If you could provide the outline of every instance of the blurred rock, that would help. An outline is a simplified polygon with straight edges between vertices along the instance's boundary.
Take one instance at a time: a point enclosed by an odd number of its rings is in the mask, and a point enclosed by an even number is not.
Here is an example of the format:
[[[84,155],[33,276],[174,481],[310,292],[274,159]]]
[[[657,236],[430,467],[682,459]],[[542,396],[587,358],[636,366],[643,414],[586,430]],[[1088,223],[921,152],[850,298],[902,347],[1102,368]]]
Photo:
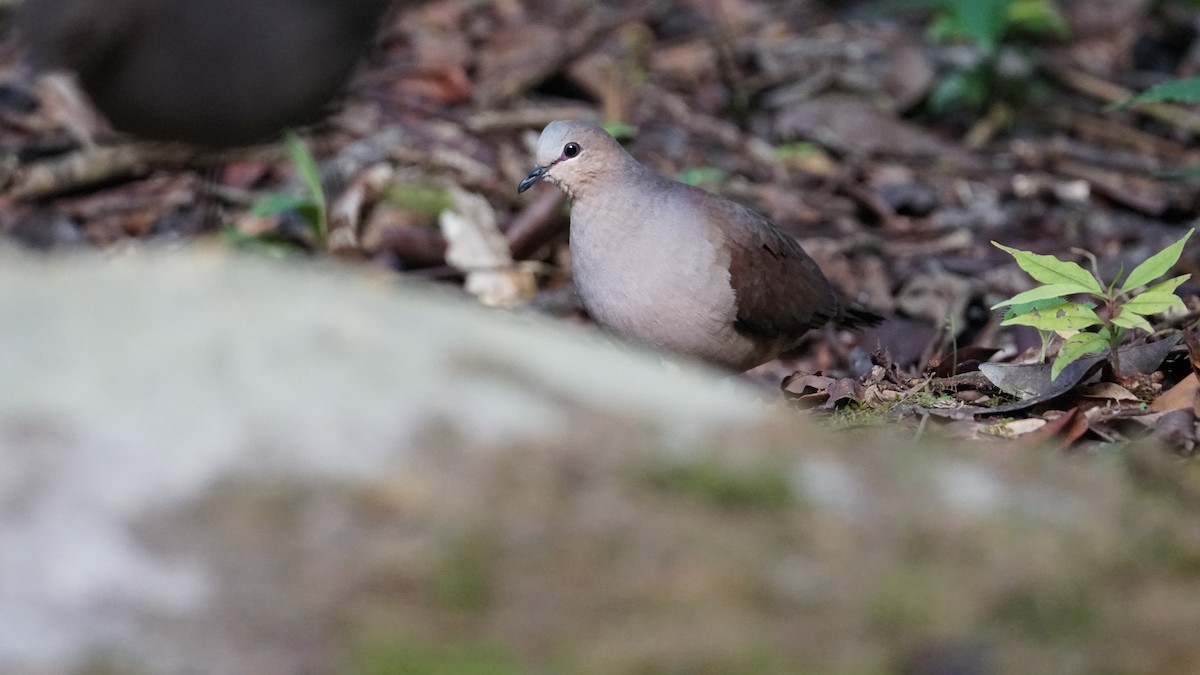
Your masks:
[[[17,21],[35,67],[75,71],[86,93],[117,129],[151,139],[184,141],[206,145],[233,145],[265,140],[289,126],[314,121],[343,85],[358,57],[364,52],[391,0],[24,0]]]
[[[1114,465],[1058,462],[995,445],[971,450],[905,446],[895,430],[831,436],[761,402],[740,383],[617,349],[589,332],[477,307],[430,289],[361,276],[350,269],[186,253],[34,258],[0,254],[0,634],[0,672],[9,673],[581,673],[838,673],[929,672],[1182,673],[1200,670],[1200,525],[1162,490],[1146,496]]]

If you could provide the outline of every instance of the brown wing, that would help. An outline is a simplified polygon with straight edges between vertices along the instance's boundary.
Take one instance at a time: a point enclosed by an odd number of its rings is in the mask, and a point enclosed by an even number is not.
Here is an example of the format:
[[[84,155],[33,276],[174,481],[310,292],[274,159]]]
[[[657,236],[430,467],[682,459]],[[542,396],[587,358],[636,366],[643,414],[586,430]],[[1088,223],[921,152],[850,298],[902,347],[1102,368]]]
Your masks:
[[[735,328],[744,333],[787,340],[797,339],[807,331],[843,317],[844,302],[841,294],[832,287],[819,268],[792,237],[779,230],[762,216],[731,201],[711,196],[705,205],[707,211],[725,224],[725,243],[729,250],[731,280],[738,302],[738,311]]]

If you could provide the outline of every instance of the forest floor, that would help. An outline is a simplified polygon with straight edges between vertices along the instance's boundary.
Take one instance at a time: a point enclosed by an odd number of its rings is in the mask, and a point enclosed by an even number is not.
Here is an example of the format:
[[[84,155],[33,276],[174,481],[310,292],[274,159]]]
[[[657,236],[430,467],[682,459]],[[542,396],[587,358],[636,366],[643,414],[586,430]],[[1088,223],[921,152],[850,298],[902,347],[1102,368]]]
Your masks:
[[[1153,434],[1186,455],[1197,442],[1200,286],[1195,278],[1178,288],[1187,310],[1152,318],[1154,332],[1128,330],[1118,375],[1101,356],[1082,360],[1051,381],[1036,329],[1003,325],[995,305],[1036,283],[992,242],[1078,262],[1108,281],[1180,239],[1200,218],[1198,179],[1168,175],[1200,164],[1200,111],[1170,104],[1116,108],[1112,105],[1160,81],[1200,75],[1200,19],[1188,2],[1021,2],[1044,13],[993,26],[996,45],[989,58],[978,31],[957,36],[951,14],[884,11],[880,2],[841,3],[716,0],[593,3],[583,0],[431,0],[391,19],[330,118],[301,132],[318,161],[329,218],[320,232],[298,210],[267,215],[260,200],[305,196],[305,183],[281,143],[218,153],[135,142],[78,115],[61,87],[41,86],[28,106],[0,96],[0,146],[6,159],[0,181],[0,235],[40,251],[90,247],[115,250],[132,243],[175,244],[199,239],[274,255],[326,257],[463,287],[491,305],[526,306],[573,321],[587,321],[571,292],[566,205],[558,191],[543,187],[518,196],[515,185],[532,167],[532,144],[545,123],[570,116],[602,120],[641,161],[666,174],[743,202],[797,237],[834,283],[851,297],[889,316],[882,325],[859,334],[816,331],[800,354],[758,368],[747,377],[784,385],[783,395],[798,408],[830,411],[834,425],[905,424],[920,433],[932,425],[958,436],[1020,438],[1083,450]],[[1173,274],[1200,272],[1199,243],[1192,241]],[[14,64],[20,53],[10,45],[0,56]]]

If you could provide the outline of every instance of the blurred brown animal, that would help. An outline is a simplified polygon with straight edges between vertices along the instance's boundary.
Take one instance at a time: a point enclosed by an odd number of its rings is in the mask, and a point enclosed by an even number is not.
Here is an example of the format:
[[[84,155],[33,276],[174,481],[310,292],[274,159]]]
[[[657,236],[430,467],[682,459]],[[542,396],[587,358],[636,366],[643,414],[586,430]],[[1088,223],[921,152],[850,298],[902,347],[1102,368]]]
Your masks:
[[[182,141],[211,146],[239,145],[267,139],[288,126],[314,121],[343,85],[392,3],[388,0],[24,0],[17,19],[33,67],[40,69],[73,70],[88,95],[116,129],[150,139]]]

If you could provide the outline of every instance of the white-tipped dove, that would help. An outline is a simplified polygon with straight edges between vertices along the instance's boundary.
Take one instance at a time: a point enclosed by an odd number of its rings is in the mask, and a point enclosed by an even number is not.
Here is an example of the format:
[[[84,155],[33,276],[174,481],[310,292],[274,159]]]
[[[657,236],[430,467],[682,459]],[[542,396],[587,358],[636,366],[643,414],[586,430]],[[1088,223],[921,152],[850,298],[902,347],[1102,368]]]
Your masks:
[[[572,201],[570,236],[573,275],[584,306],[596,321],[619,334],[742,372],[795,347],[806,332],[832,321],[849,327],[878,323],[880,316],[849,304],[799,245],[762,216],[730,200],[666,178],[640,164],[612,137],[596,125],[579,121],[553,121],[541,132],[536,154],[537,165],[517,188],[521,193],[543,178],[557,185]]]

